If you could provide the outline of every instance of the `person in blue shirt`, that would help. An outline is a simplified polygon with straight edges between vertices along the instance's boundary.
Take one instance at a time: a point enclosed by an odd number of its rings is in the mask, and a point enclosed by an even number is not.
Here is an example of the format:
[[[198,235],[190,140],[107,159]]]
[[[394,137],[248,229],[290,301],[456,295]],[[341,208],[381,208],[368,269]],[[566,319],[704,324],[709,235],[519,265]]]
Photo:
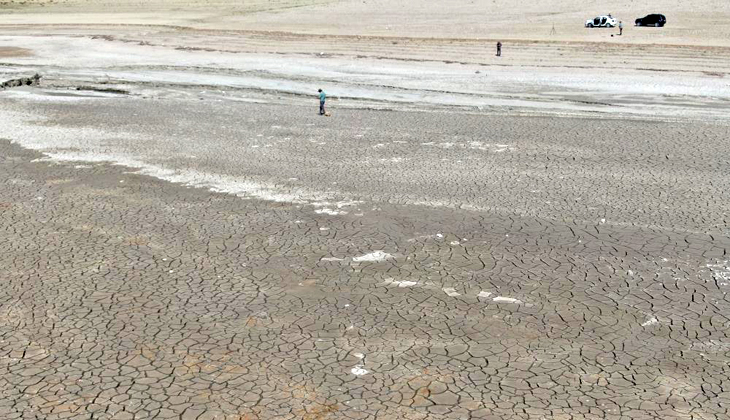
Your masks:
[[[320,104],[320,109],[319,114],[321,115],[325,115],[325,106],[326,96],[325,92],[321,89],[318,90],[319,94]]]

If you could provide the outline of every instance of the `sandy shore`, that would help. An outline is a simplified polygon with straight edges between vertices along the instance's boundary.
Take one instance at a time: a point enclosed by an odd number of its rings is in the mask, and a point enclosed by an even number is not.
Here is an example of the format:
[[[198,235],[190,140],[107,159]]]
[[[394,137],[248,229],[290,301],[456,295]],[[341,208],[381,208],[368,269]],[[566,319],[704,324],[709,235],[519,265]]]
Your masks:
[[[103,1],[99,0],[26,0],[22,2],[3,0],[0,4],[4,13],[4,24],[35,24],[44,23],[67,24],[121,24],[150,25],[161,24],[200,29],[245,30],[335,35],[380,36],[395,38],[413,37],[443,39],[488,39],[597,42],[607,42],[614,31],[584,28],[585,20],[611,13],[626,25],[626,36],[621,38],[621,43],[711,46],[730,46],[730,4],[723,0],[697,0],[690,5],[674,0],[656,0],[648,4],[627,0],[596,1],[592,0],[537,0],[516,4],[511,0],[460,0],[438,3],[422,0],[257,0],[243,2],[228,0],[159,0],[145,1],[143,6],[136,0]],[[649,28],[633,28],[634,20],[650,13],[664,13],[670,23],[659,31]]]

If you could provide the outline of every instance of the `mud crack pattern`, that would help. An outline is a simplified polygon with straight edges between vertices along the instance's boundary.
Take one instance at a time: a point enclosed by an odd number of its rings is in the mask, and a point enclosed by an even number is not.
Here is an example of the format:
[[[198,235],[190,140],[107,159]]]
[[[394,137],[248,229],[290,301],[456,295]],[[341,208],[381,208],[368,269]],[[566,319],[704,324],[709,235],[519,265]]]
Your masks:
[[[365,209],[366,203],[355,203],[345,212],[318,212],[316,207],[237,198],[164,182],[105,164],[55,164],[33,161],[41,156],[5,142],[0,144],[0,367],[0,418],[85,419],[343,419],[590,418],[727,419],[730,405],[729,266],[727,235],[573,221],[391,203]],[[487,147],[462,141],[463,147]]]

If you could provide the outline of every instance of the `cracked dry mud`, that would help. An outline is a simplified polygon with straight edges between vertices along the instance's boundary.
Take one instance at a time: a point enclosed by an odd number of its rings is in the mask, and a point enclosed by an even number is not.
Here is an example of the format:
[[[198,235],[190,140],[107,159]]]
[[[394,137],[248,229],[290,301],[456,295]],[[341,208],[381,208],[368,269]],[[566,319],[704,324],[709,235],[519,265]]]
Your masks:
[[[730,329],[727,153],[721,154],[727,126],[658,126],[665,136],[641,137],[645,123],[624,121],[620,151],[580,134],[597,123],[587,119],[538,119],[506,135],[519,151],[478,150],[449,118],[497,131],[514,122],[474,116],[362,112],[387,142],[348,143],[336,136],[338,119],[328,119],[323,129],[336,148],[301,139],[298,162],[280,161],[273,172],[291,165],[307,186],[323,185],[322,162],[346,162],[346,151],[362,147],[377,151],[362,165],[335,165],[342,191],[363,191],[349,211],[236,197],[163,181],[108,164],[51,163],[14,144],[0,141],[0,377],[0,418],[189,419],[587,419],[721,419],[730,416]],[[441,173],[452,177],[414,182],[412,196],[473,204],[474,210],[418,205],[405,192],[405,177]],[[214,153],[227,149],[265,179],[271,153],[239,153],[224,143]],[[423,158],[427,169],[392,169],[391,180],[371,178],[400,155]],[[479,153],[483,160],[464,161],[468,170],[451,172],[437,166],[443,156],[453,160]],[[406,148],[400,123],[420,127],[419,152]],[[599,204],[605,195],[605,211],[590,221],[590,205],[572,205],[577,194]],[[573,124],[575,144],[550,134],[550,124]],[[70,105],[49,125],[79,126]],[[523,183],[532,173],[551,194],[528,191]],[[264,118],[271,108],[246,106],[248,118]],[[600,181],[600,170],[635,170]],[[401,149],[391,157],[379,156],[380,144]],[[158,104],[138,124],[152,121],[165,107]],[[489,164],[496,178],[480,177],[474,171]],[[253,134],[239,146],[250,149],[261,140]],[[685,138],[700,138],[708,147],[692,146]],[[578,167],[566,158],[565,150],[580,158]],[[225,170],[234,171],[234,165],[219,154]],[[476,208],[488,202],[504,203],[500,208]],[[577,177],[561,181],[565,171],[578,171]],[[431,137],[452,138],[428,145]]]

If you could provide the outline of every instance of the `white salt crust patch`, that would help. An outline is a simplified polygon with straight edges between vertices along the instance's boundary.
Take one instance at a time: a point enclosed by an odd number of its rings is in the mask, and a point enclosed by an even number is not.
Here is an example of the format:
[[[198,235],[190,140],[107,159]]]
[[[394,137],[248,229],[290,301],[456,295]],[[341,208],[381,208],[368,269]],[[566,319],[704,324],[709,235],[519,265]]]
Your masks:
[[[500,303],[512,303],[519,304],[523,303],[523,302],[517,299],[509,297],[498,296],[493,298],[493,302]]]
[[[394,258],[393,255],[386,253],[381,250],[377,250],[370,253],[360,256],[353,258],[353,262],[373,262],[384,261],[388,259]]]

